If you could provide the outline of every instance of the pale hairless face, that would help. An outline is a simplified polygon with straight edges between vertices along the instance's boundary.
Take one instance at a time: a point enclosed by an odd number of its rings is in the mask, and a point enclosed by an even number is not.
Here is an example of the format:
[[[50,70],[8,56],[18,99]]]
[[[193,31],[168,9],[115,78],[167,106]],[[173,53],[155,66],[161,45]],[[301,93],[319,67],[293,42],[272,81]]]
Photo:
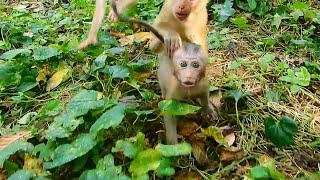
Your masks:
[[[174,74],[182,86],[187,87],[192,87],[196,86],[200,79],[204,77],[205,73],[205,64],[207,60],[207,57],[203,50],[197,45],[189,43],[188,43],[186,44],[185,44],[177,50],[175,52],[173,56]]]
[[[194,8],[198,6],[200,0],[175,0],[175,3],[173,3],[173,7],[172,10],[174,15],[177,19],[181,21],[185,21],[193,10]]]

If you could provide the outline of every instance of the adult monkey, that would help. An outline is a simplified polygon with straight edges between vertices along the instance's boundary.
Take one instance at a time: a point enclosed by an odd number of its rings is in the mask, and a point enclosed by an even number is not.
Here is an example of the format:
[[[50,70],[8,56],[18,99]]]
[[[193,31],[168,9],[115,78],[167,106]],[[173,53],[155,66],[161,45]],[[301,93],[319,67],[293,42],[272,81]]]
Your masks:
[[[206,26],[208,17],[206,7],[209,0],[165,0],[162,9],[157,17],[153,26],[163,35],[164,39],[164,49],[167,54],[171,58],[174,51],[181,46],[181,41],[187,42],[191,42],[200,45],[204,52],[208,53],[207,28]],[[88,45],[97,43],[97,34],[99,29],[101,25],[104,14],[105,2],[104,0],[96,0],[96,7],[93,20],[89,34],[88,38],[78,46],[78,49],[82,49],[87,47]],[[116,0],[116,6],[120,14],[124,9],[137,3],[137,0]],[[150,48],[156,52],[161,52],[163,48],[162,43],[156,38],[150,43]],[[109,14],[109,19],[112,21],[117,21],[117,16],[112,9]]]
[[[185,101],[190,101],[197,99],[203,108],[215,118],[217,117],[217,113],[214,107],[209,101],[209,82],[205,75],[206,64],[208,57],[206,52],[201,47],[201,46],[194,43],[182,42],[181,46],[173,52],[173,57],[171,58],[164,52],[160,53],[160,59],[157,73],[159,84],[161,89],[162,97],[166,99],[173,99]],[[178,142],[177,129],[176,130],[177,122],[175,117],[171,115],[164,115],[164,121],[166,132],[166,139],[168,144],[175,144]],[[139,20],[127,18],[118,13],[116,6],[113,2],[112,7],[114,12],[120,21],[133,23],[137,23],[144,26],[154,34],[162,44],[165,42],[163,35],[155,28],[147,23]]]

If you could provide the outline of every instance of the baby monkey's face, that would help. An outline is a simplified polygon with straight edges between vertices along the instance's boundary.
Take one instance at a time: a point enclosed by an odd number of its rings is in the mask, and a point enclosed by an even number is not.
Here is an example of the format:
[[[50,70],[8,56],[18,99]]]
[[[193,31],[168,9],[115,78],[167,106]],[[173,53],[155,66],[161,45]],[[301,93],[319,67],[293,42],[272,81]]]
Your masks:
[[[205,71],[205,65],[207,56],[204,53],[197,45],[193,44],[187,44],[189,45],[184,45],[177,50],[175,52],[173,58],[174,74],[181,85],[188,88],[188,87],[192,87],[196,86],[199,81],[200,80],[204,77]]]

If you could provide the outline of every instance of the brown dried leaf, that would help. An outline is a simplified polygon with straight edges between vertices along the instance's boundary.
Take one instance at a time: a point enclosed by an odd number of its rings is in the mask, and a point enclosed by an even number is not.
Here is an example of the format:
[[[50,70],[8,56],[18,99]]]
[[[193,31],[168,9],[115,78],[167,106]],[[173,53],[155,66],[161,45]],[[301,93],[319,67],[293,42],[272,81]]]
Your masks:
[[[125,36],[120,38],[119,41],[121,46],[132,45],[134,41],[134,35],[128,35],[130,36]]]
[[[190,136],[196,132],[199,127],[199,125],[193,121],[191,120],[181,120],[183,121],[179,121],[179,123],[177,129],[180,135],[188,137],[189,136]]]
[[[188,172],[182,171],[181,171],[172,179],[177,180],[202,180],[202,178],[197,172],[193,171]]]
[[[0,151],[1,151],[12,144],[13,144],[20,139],[24,139],[26,140],[30,138],[31,138],[31,132],[29,131],[22,131],[24,132],[19,132],[14,135],[9,135],[0,137]]]
[[[235,142],[235,138],[236,138],[232,128],[228,126],[225,126],[220,128],[222,130],[222,134],[223,134],[225,140],[228,144],[230,146]],[[230,132],[225,134],[224,132],[228,132],[228,131]]]
[[[198,163],[200,164],[198,165],[205,166],[207,163],[208,165],[209,159],[208,161],[207,155],[205,149],[205,143],[201,142],[197,142],[192,144],[192,151],[193,155]]]
[[[153,36],[152,36],[150,32],[136,32],[138,33],[134,33],[135,40],[136,39],[137,39],[141,41],[144,41],[152,39]]]
[[[220,161],[231,161],[242,158],[243,154],[242,150],[236,147],[232,146],[228,148],[222,148],[221,150]]]

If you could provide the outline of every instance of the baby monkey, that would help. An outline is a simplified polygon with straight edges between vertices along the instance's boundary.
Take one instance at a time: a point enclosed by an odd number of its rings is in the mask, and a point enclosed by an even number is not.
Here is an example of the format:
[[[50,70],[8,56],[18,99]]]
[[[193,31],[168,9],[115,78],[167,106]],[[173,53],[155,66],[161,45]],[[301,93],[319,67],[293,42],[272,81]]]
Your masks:
[[[217,118],[217,114],[214,107],[209,101],[209,84],[208,80],[205,76],[205,70],[208,57],[206,52],[200,47],[202,46],[196,44],[183,42],[181,46],[173,53],[172,59],[164,52],[160,53],[159,64],[157,74],[160,88],[161,88],[162,97],[166,99],[174,99],[189,102],[193,100],[198,100],[201,105],[213,118]],[[177,121],[175,117],[170,115],[164,115],[164,121],[166,133],[166,140],[168,144],[174,144],[178,143],[178,138],[176,126],[177,126]],[[164,38],[157,30],[147,23],[142,21],[125,17],[119,14],[114,3],[112,3],[113,10],[120,21],[137,23],[142,25],[149,29],[163,44],[164,42]]]

